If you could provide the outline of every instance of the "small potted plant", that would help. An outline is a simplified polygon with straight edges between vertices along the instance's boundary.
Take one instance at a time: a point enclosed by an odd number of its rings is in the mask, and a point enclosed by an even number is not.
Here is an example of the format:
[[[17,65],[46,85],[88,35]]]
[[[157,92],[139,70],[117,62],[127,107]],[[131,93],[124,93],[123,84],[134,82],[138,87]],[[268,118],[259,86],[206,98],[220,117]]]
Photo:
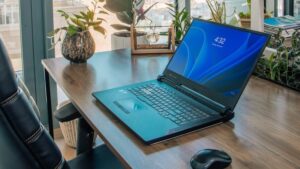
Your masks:
[[[248,9],[247,12],[241,12],[238,14],[240,22],[242,27],[246,28],[250,28],[251,26],[251,0],[247,0],[246,4]],[[273,14],[273,12],[270,12],[266,11],[266,8],[264,11],[264,17],[265,19],[271,17]]]
[[[246,4],[248,8],[247,12],[243,13],[245,12],[240,12],[238,15],[240,19],[241,25],[242,27],[246,28],[250,28],[251,26],[251,0],[247,0]]]
[[[54,31],[48,34],[54,40],[54,35],[59,34],[58,40],[53,43],[53,48],[57,43],[62,41],[62,47],[61,46],[62,55],[73,63],[84,63],[94,54],[95,50],[95,43],[93,38],[89,30],[93,29],[103,35],[106,35],[106,31],[102,24],[105,20],[99,16],[108,13],[100,7],[99,4],[100,2],[104,2],[104,0],[93,0],[91,8],[88,8],[87,11],[82,11],[77,14],[73,14],[69,15],[69,14],[62,10],[56,11],[61,14],[62,17],[66,20],[67,26],[61,27],[54,30]],[[65,36],[63,40],[62,40],[62,36],[65,31]]]

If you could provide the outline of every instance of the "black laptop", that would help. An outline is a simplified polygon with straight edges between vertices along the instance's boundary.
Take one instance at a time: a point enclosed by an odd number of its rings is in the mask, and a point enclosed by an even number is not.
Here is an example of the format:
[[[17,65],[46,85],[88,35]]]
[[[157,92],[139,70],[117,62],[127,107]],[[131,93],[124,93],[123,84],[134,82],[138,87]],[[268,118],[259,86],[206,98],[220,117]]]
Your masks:
[[[234,117],[234,109],[252,73],[254,68],[266,45],[269,39],[269,35],[263,33],[198,19],[194,19],[189,29],[163,73],[157,78],[158,79],[93,93],[93,96],[98,100],[142,140],[149,144],[153,143],[189,132],[216,124],[228,121]]]

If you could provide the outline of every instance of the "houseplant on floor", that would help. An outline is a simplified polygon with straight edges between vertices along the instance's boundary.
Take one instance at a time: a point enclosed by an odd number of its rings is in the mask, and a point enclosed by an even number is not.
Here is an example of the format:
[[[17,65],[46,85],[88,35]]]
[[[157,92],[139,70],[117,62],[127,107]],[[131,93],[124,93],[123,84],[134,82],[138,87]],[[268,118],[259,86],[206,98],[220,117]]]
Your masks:
[[[50,38],[54,39],[54,35],[58,34],[59,36],[58,40],[53,43],[53,48],[58,42],[62,41],[62,55],[73,63],[84,63],[94,54],[95,50],[95,44],[94,40],[89,31],[89,29],[93,29],[103,35],[107,34],[106,33],[106,29],[102,27],[102,24],[105,20],[98,15],[102,15],[107,14],[107,12],[100,7],[98,3],[104,2],[104,0],[93,0],[90,8],[85,12],[82,11],[78,14],[69,14],[62,10],[57,10],[65,20],[67,24],[67,26],[55,29],[53,32],[49,33]],[[65,33],[64,39],[62,40],[63,33]]]

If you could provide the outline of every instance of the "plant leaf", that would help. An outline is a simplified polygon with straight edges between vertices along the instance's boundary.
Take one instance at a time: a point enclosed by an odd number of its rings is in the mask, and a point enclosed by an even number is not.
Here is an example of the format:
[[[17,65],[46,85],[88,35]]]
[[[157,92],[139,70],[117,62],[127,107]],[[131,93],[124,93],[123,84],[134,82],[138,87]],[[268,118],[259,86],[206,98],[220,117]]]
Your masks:
[[[48,33],[48,37],[52,37],[60,31],[61,31],[61,28],[58,28]]]
[[[102,35],[106,35],[106,31],[103,27],[99,26],[94,26],[93,29],[98,32],[102,34]]]
[[[94,12],[92,11],[88,11],[87,14],[87,18],[91,21],[93,21],[94,17]]]
[[[125,30],[130,31],[131,27],[127,25],[117,24],[113,24],[110,26],[117,30]]]
[[[67,28],[67,32],[69,36],[73,36],[74,35],[79,31],[76,26],[72,25],[69,25]]]
[[[105,11],[101,10],[100,12],[99,10],[99,14],[104,14],[108,15],[109,13]]]
[[[113,13],[121,12],[125,11],[127,12],[131,12],[132,10],[132,0],[106,0],[106,4],[104,6],[105,9]]]
[[[97,18],[98,21],[102,21],[107,22],[104,18]]]
[[[121,12],[116,13],[117,18],[123,23],[127,24],[129,25],[133,23],[133,13],[131,12],[129,13],[125,11]]]
[[[66,20],[70,17],[69,16],[65,11],[61,10],[57,10],[57,12],[61,14],[61,16],[63,16]]]

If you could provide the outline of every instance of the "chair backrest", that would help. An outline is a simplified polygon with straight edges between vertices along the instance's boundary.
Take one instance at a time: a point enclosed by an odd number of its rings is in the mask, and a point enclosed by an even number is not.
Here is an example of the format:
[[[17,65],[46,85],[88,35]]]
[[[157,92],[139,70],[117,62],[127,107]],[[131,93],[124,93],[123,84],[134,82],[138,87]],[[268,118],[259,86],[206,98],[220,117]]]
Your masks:
[[[29,101],[20,88],[19,90],[16,80],[16,76],[13,70],[7,53],[2,41],[0,39],[0,141],[0,147],[1,153],[0,164],[0,168],[7,169],[5,168],[14,169],[34,169],[38,168],[47,169],[60,169],[66,166],[64,158],[48,133],[38,119]]]

